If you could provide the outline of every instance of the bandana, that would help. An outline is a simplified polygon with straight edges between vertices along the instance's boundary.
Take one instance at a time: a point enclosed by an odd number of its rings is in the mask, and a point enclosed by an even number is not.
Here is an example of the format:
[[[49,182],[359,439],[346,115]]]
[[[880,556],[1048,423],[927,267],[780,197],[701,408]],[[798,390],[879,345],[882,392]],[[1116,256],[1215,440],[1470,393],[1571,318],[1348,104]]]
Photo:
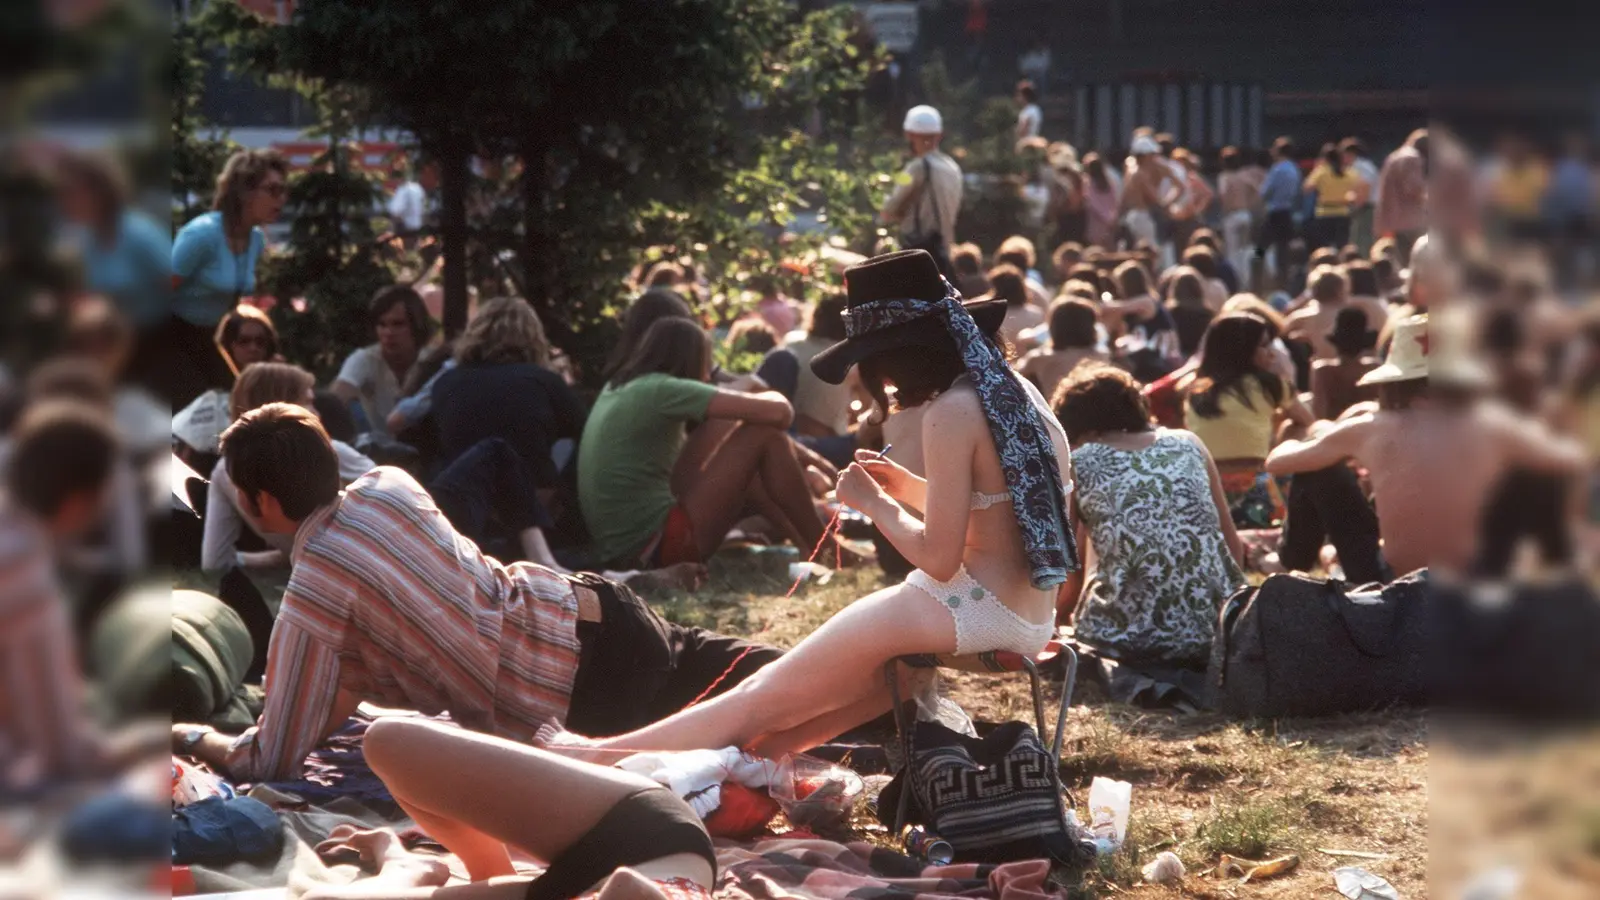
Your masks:
[[[1047,422],[1016,379],[999,349],[985,338],[963,305],[960,292],[947,281],[945,298],[936,302],[913,299],[888,299],[852,306],[843,313],[848,337],[858,337],[877,330],[932,316],[938,316],[954,340],[977,393],[1002,465],[1017,521],[1021,528],[1033,586],[1041,591],[1061,584],[1078,566],[1078,555],[1068,518],[1066,493]]]

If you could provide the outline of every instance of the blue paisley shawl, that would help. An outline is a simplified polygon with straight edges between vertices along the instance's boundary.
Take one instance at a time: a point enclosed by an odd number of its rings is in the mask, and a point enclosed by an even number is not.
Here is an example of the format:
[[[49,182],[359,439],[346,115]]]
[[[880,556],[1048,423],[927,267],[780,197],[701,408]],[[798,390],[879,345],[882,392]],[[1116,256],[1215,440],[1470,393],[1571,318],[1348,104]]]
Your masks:
[[[913,299],[888,299],[851,306],[844,315],[847,334],[851,337],[937,315],[952,336],[979,397],[1004,472],[1017,520],[1021,529],[1033,587],[1043,590],[1062,584],[1080,564],[1068,515],[1066,492],[1047,423],[1010,370],[1000,350],[983,335],[963,305],[959,291],[947,281],[945,298],[935,302]]]

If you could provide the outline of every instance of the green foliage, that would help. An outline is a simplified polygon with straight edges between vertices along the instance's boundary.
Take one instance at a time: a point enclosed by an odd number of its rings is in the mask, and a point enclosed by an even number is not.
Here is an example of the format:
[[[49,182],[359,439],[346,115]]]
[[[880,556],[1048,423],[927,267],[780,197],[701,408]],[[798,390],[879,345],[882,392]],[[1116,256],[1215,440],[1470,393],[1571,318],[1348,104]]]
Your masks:
[[[395,280],[389,257],[375,237],[371,211],[379,196],[377,181],[349,167],[350,146],[334,143],[313,162],[312,169],[291,179],[288,204],[294,210],[287,253],[268,258],[262,268],[262,289],[281,300],[305,299],[303,310],[281,301],[273,310],[288,357],[316,373],[321,381],[329,381],[350,349],[372,341],[366,313],[367,303],[376,291]]]
[[[1299,829],[1299,809],[1305,805],[1300,798],[1277,798],[1257,801],[1218,801],[1209,818],[1200,826],[1197,836],[1200,849],[1210,857],[1226,854],[1252,859],[1264,859],[1275,853],[1301,849],[1302,840]]]
[[[440,160],[446,182],[443,236],[447,263],[470,242],[478,260],[511,250],[518,286],[540,312],[554,340],[594,373],[616,308],[625,300],[623,280],[648,245],[667,245],[692,255],[712,281],[712,302],[722,309],[736,305],[745,281],[776,266],[782,253],[802,253],[823,241],[823,233],[784,243],[782,229],[801,211],[817,215],[824,229],[849,241],[871,243],[871,215],[885,186],[862,176],[880,170],[870,141],[855,140],[850,125],[872,59],[854,30],[852,10],[840,7],[800,16],[788,0],[457,0],[302,1],[288,27],[270,27],[229,3],[212,3],[231,60],[246,70],[356,89],[374,118],[410,131],[425,154]],[[463,179],[467,153],[519,159],[521,176],[505,198],[518,215],[460,226],[466,191],[452,192],[452,178]],[[454,284],[446,271],[447,304],[464,303],[465,274]]]
[[[175,228],[209,208],[216,181],[227,159],[239,147],[229,139],[204,136],[208,125],[199,110],[205,74],[209,67],[206,57],[207,38],[215,32],[202,20],[180,22],[174,27],[166,55],[165,88],[170,101],[170,166],[171,194],[176,202],[173,214]]]

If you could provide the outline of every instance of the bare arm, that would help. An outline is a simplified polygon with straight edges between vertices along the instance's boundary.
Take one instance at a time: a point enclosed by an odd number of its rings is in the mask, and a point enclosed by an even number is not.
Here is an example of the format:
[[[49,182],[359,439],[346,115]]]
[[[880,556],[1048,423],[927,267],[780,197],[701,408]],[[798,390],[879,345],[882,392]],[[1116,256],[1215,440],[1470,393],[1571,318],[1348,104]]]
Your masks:
[[[1370,415],[1345,420],[1327,427],[1314,428],[1307,438],[1286,440],[1273,449],[1265,462],[1266,471],[1275,476],[1288,475],[1325,469],[1356,456],[1365,434],[1375,420]]]
[[[859,463],[852,465],[840,481],[841,500],[865,513],[909,562],[939,581],[953,578],[961,565],[970,513],[973,456],[978,429],[986,427],[975,394],[946,394],[930,408],[923,421],[924,446],[941,448],[924,459],[927,468],[925,518],[917,519],[884,491]]]
[[[359,399],[360,393],[358,386],[342,379],[336,379],[330,387],[330,392],[347,404]]]
[[[1073,527],[1080,559],[1080,567],[1069,575],[1058,591],[1056,602],[1056,621],[1058,626],[1070,625],[1076,618],[1081,604],[1086,577],[1083,562],[1087,557],[1091,538],[1074,497],[1072,509]]]
[[[719,387],[706,408],[706,419],[721,419],[768,425],[787,430],[793,419],[793,408],[783,395],[775,391],[748,393]]]

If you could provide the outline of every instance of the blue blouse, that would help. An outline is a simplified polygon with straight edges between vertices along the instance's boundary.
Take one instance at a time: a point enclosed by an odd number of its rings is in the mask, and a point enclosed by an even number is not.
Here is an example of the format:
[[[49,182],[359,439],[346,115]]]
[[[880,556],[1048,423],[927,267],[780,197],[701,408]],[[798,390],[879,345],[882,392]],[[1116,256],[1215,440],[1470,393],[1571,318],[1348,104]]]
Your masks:
[[[256,286],[255,269],[265,245],[265,233],[259,228],[252,229],[249,245],[244,253],[234,253],[228,245],[221,212],[214,211],[197,217],[180,229],[172,244],[172,273],[181,281],[173,294],[172,310],[174,315],[194,325],[211,328],[244,297],[252,294]]]
[[[138,328],[147,328],[164,322],[169,314],[169,296],[171,289],[172,240],[168,229],[141,211],[129,209],[122,214],[113,240],[106,244],[86,229],[75,229],[81,249],[87,288],[110,298]]]

